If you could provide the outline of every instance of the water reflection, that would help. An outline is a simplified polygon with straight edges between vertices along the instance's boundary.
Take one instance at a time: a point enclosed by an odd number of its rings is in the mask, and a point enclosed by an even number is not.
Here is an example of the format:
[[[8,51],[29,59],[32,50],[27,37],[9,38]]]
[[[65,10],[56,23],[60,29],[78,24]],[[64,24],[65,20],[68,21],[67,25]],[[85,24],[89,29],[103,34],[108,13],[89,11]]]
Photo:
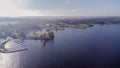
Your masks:
[[[19,68],[20,66],[20,54],[12,53],[8,54],[4,53],[0,53],[0,59],[1,57],[0,62],[0,68]]]
[[[54,39],[50,39],[52,40],[41,40],[41,45],[42,43],[43,49],[47,44],[48,42],[51,43],[55,42],[54,41]]]
[[[42,43],[43,49],[45,47],[48,41],[49,40],[41,40],[41,45]]]

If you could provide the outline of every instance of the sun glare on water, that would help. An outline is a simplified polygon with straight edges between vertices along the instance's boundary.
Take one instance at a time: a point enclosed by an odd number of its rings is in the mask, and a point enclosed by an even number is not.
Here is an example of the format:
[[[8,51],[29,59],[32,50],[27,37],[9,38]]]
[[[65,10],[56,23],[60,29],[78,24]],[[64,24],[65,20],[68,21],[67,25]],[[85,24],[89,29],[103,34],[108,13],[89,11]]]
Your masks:
[[[0,0],[0,17],[13,17],[26,16],[41,16],[41,14],[39,12],[34,10],[35,11],[31,10],[19,9],[20,8],[16,7],[17,6],[13,4],[11,0]]]

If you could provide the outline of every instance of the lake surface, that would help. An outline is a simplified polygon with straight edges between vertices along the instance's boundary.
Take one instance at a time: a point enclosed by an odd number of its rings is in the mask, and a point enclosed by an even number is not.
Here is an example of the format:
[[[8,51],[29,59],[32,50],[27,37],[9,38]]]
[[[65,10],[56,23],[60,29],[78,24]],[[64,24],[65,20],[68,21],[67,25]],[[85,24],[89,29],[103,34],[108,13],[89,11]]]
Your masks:
[[[0,53],[0,68],[81,68],[119,68],[120,66],[120,25],[96,25],[93,27],[85,29],[67,28],[63,31],[55,31],[54,30],[55,36],[54,40],[47,41],[45,44],[44,41],[36,40],[25,40],[25,41],[21,43],[25,45],[26,46],[15,45],[17,44],[11,44],[13,43],[12,41],[6,44],[7,47],[10,48],[15,48],[18,46],[24,48],[28,48],[28,50],[24,51],[17,52],[11,53]]]

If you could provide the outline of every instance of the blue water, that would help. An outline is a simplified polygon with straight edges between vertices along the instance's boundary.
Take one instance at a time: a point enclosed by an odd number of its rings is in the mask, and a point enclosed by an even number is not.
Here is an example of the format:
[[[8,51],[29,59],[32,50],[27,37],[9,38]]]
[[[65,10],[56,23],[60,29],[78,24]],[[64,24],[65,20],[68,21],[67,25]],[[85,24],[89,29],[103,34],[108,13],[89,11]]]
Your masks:
[[[26,40],[22,43],[27,45],[23,47],[28,48],[28,50],[19,52],[4,54],[6,53],[0,53],[0,68],[81,68],[79,67],[84,68],[120,68],[120,25],[94,25],[96,26],[89,28],[85,29],[69,28],[64,29],[66,30],[60,31],[54,31],[55,35],[55,36],[54,40],[47,41],[45,45],[43,45],[43,41],[37,40]]]

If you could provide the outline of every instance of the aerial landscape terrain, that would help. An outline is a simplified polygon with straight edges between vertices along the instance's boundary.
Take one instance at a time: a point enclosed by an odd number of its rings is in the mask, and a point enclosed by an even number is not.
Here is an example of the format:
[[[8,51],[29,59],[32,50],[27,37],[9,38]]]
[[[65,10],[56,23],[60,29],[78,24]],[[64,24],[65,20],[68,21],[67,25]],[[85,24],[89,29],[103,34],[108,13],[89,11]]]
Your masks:
[[[0,0],[0,68],[120,68],[120,6],[120,0]]]
[[[40,67],[49,67],[47,68],[58,67],[81,67],[86,68],[86,65],[91,67],[102,66],[100,65],[107,67],[119,67],[120,57],[119,59],[120,54],[118,53],[120,49],[120,44],[119,42],[120,38],[119,33],[120,35],[120,17],[90,17],[86,18],[76,17],[22,17],[16,18],[2,17],[1,19],[0,17],[0,22],[4,22],[6,23],[1,23],[0,28],[0,32],[1,47],[0,52],[3,53],[13,53],[11,54],[5,54],[11,56],[15,56],[20,55],[18,59],[18,57],[11,61],[18,63],[14,66],[13,64],[9,64],[5,60],[1,61],[8,64],[7,65],[5,64],[0,63],[4,67],[8,68],[7,66],[15,67],[17,64],[17,67],[24,68],[29,68],[29,66],[33,68]],[[31,65],[30,65],[29,61],[33,64]],[[27,57],[29,57],[32,56],[32,59]],[[39,60],[36,58],[40,57]],[[34,65],[32,62],[36,63]],[[23,60],[18,60],[21,59]]]

